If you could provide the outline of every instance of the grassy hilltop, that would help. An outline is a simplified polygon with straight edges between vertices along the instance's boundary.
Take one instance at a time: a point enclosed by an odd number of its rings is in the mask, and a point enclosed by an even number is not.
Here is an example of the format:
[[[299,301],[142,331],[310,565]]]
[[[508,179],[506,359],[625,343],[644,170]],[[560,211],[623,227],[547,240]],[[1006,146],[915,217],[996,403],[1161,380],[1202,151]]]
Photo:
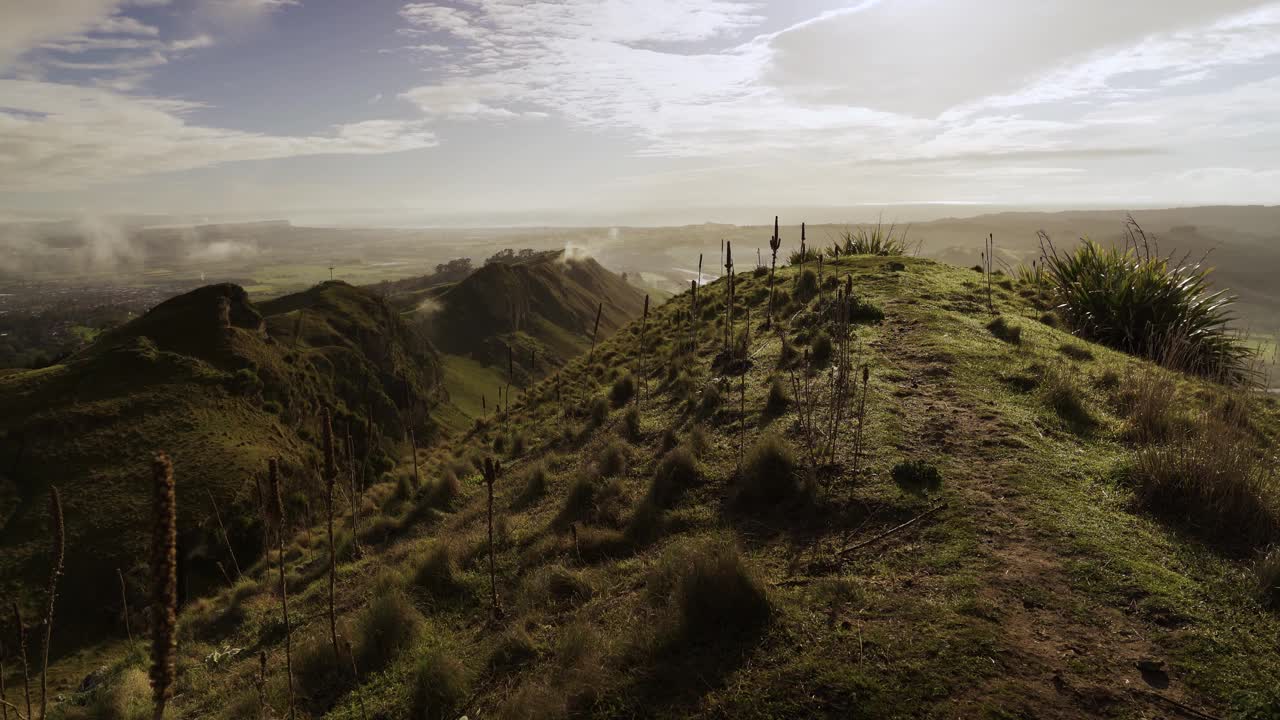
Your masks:
[[[1035,286],[983,274],[926,260],[864,256],[828,259],[818,279],[814,265],[779,270],[776,318],[766,329],[767,274],[738,273],[727,348],[727,280],[675,298],[525,391],[509,415],[482,419],[465,435],[419,453],[398,445],[396,482],[372,484],[361,496],[360,553],[344,540],[337,558],[336,621],[343,649],[336,658],[330,644],[324,530],[293,513],[284,556],[293,631],[290,654],[300,718],[796,717],[1274,717],[1280,702],[1280,619],[1268,606],[1268,566],[1253,559],[1280,535],[1274,451],[1280,420],[1276,401],[1183,374],[1070,336]],[[174,716],[239,718],[287,714],[286,653],[271,555],[231,587],[182,609]],[[101,664],[97,686],[57,706],[61,717],[125,717],[148,704],[143,653],[119,633],[54,669],[68,687]],[[501,460],[494,488],[491,588],[485,458]],[[833,391],[847,401],[839,418],[827,414]],[[178,479],[199,469],[177,458]]]

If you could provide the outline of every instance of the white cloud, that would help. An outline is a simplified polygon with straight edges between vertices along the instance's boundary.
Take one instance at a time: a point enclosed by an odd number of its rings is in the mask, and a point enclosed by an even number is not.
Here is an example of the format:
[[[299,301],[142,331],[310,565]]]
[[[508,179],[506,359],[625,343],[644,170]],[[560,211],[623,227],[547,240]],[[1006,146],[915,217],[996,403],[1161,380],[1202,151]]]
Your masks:
[[[1258,0],[1136,0],[1117,5],[1109,0],[868,0],[773,33],[743,40],[741,36],[761,23],[761,3],[711,0],[664,0],[660,4],[610,0],[466,0],[452,8],[414,2],[401,10],[410,30],[450,44],[451,64],[434,67],[444,78],[401,94],[430,116],[502,117],[545,111],[587,128],[628,131],[642,141],[641,155],[698,158],[742,156],[746,153],[799,153],[788,157],[838,157],[843,162],[926,162],[988,154],[1000,157],[1121,157],[1155,153],[1163,139],[1149,127],[1134,131],[1142,116],[1159,115],[1159,127],[1190,141],[1208,131],[1212,119],[1233,124],[1223,134],[1275,129],[1216,102],[1221,86],[1202,91],[1183,116],[1157,105],[1166,94],[1207,81],[1221,82],[1219,71],[1280,57],[1280,4]],[[1249,112],[1279,111],[1280,101],[1259,96]],[[1151,75],[1126,85],[1133,72]]]
[[[276,136],[188,124],[182,116],[199,106],[191,102],[133,97],[106,90],[31,81],[0,80],[0,95],[5,98],[5,110],[0,112],[0,188],[10,190],[59,189],[153,173],[204,167],[229,162],[324,154],[377,154],[432,147],[438,142],[423,121],[375,120],[339,125],[328,135]]]

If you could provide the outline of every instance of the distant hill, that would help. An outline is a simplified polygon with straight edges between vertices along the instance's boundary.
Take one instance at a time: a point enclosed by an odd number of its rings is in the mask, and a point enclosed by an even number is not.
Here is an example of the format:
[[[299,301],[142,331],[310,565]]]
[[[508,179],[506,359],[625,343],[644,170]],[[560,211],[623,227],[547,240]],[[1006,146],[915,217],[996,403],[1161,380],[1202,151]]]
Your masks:
[[[566,259],[562,252],[552,251],[517,261],[488,263],[456,283],[436,285],[423,292],[394,296],[395,301],[445,356],[446,384],[454,405],[464,413],[454,421],[463,425],[493,406],[498,385],[506,383],[510,351],[513,368],[516,393],[590,348],[596,315],[600,309],[599,341],[642,313],[645,293],[590,258]]]
[[[149,503],[148,461],[156,450],[168,451],[177,469],[185,592],[198,593],[222,581],[214,560],[230,563],[212,522],[210,496],[219,504],[243,563],[259,553],[257,477],[263,475],[268,457],[279,456],[298,515],[322,510],[300,506],[318,481],[318,415],[322,406],[333,406],[335,428],[344,441],[350,432],[355,453],[371,480],[393,464],[388,453],[403,439],[410,408],[430,408],[441,377],[438,359],[427,340],[411,330],[388,304],[371,292],[331,281],[306,291],[255,306],[238,285],[206,286],[162,303],[136,320],[107,333],[67,362],[40,370],[10,372],[0,380],[0,518],[0,594],[18,597],[43,584],[48,552],[46,500],[50,485],[61,488],[68,530],[67,584],[61,599],[69,623],[80,632],[91,632],[112,619],[114,604],[103,605],[93,588],[114,587],[116,566],[143,586]],[[434,433],[433,423],[419,412],[413,421],[424,442]]]

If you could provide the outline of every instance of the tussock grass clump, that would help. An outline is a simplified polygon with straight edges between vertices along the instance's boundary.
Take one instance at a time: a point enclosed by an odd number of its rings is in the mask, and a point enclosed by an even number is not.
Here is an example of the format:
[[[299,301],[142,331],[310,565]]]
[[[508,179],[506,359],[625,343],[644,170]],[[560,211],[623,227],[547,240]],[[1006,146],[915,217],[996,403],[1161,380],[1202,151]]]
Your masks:
[[[1152,368],[1129,374],[1122,384],[1117,380],[1119,391],[1116,396],[1116,402],[1121,412],[1127,419],[1127,426],[1124,432],[1125,437],[1131,441],[1144,444],[1165,443],[1189,429],[1189,420],[1182,412],[1176,385],[1171,377],[1164,372]]]
[[[624,406],[634,397],[636,390],[636,382],[634,377],[630,373],[626,373],[617,378],[612,385],[610,392],[610,400],[614,408],[620,408]]]
[[[1143,448],[1138,453],[1131,474],[1138,504],[1154,512],[1171,519],[1206,537],[1241,549],[1263,547],[1280,540],[1280,476],[1274,463],[1266,458],[1247,439],[1216,423],[1207,423],[1197,431],[1168,444]]]
[[[1234,297],[1210,290],[1209,268],[1155,255],[1139,225],[1130,219],[1128,225],[1129,244],[1125,249],[1105,248],[1087,239],[1070,252],[1060,252],[1050,244],[1044,250],[1043,266],[1066,323],[1082,337],[1180,370],[1234,382],[1251,380],[1250,361],[1253,353],[1230,330]]]
[[[704,457],[709,447],[709,442],[704,429],[701,425],[695,425],[689,432],[687,444],[695,457],[700,459]]]
[[[784,414],[791,404],[791,400],[784,383],[780,377],[775,376],[771,380],[764,410],[765,418],[775,418]]]
[[[1010,323],[1002,316],[998,316],[989,323],[986,326],[993,336],[1005,342],[1012,344],[1020,344],[1022,339],[1022,327]]]
[[[517,607],[522,611],[526,612],[545,607],[562,608],[580,605],[590,600],[594,593],[593,587],[582,574],[560,565],[552,565],[539,568],[529,574],[521,585],[517,597]]]
[[[374,597],[370,604],[358,618],[355,631],[358,640],[357,651],[357,663],[362,673],[379,671],[387,666],[417,639],[423,626],[423,618],[401,590],[396,589]]]
[[[1056,366],[1046,367],[1039,388],[1046,404],[1065,422],[1077,431],[1085,431],[1093,428],[1097,422],[1085,401],[1084,394],[1067,370]]]
[[[678,447],[665,454],[656,466],[647,499],[659,507],[668,507],[675,503],[683,492],[697,484],[701,478],[697,462],[690,450],[684,447]]]
[[[763,583],[744,561],[732,542],[719,539],[696,544],[680,545],[666,552],[650,575],[648,591],[651,598],[670,597],[666,643],[676,647],[707,643],[722,643],[754,636],[767,625],[773,614],[773,607]]]
[[[720,391],[718,385],[713,383],[707,383],[702,392],[699,405],[699,414],[704,417],[709,417],[717,412],[723,403],[723,399]]]
[[[817,295],[819,288],[817,276],[813,270],[806,269],[798,276],[794,296],[799,302],[806,303]]]
[[[457,657],[443,648],[431,648],[421,656],[416,665],[412,682],[411,720],[451,720],[457,716],[470,691],[470,680],[465,667]]]
[[[602,477],[611,477],[621,475],[626,472],[628,459],[626,446],[616,440],[612,440],[601,449],[597,462],[597,467]]]
[[[1260,554],[1254,566],[1254,573],[1259,595],[1266,606],[1273,608],[1280,608],[1280,547],[1272,547]]]
[[[348,690],[351,677],[350,669],[345,665],[350,660],[344,657],[341,662],[335,654],[329,638],[316,635],[300,643],[294,659],[294,676],[302,697],[302,704],[315,714],[323,714],[335,705],[339,697]]]
[[[602,478],[585,475],[579,475],[572,484],[564,505],[552,525],[560,530],[567,530],[571,524],[578,522],[589,522],[594,524],[617,525],[624,509],[624,497],[621,485],[617,481],[607,482]]]
[[[589,416],[592,427],[600,427],[608,420],[609,412],[609,402],[603,397],[598,397],[591,403]]]
[[[428,550],[414,573],[413,584],[434,598],[440,599],[457,596],[464,590],[460,577],[453,545],[445,541],[437,541]]]
[[[450,470],[444,470],[435,478],[426,483],[418,495],[418,506],[443,510],[451,508],[461,494],[461,485],[456,474]]]
[[[737,479],[735,499],[742,508],[753,510],[766,510],[802,497],[805,493],[794,451],[781,437],[770,434],[760,438],[748,453],[742,472]]]
[[[819,368],[826,367],[829,363],[834,349],[831,337],[824,331],[820,331],[812,340],[810,354],[810,365],[814,368]]]
[[[641,438],[641,420],[639,412],[637,408],[633,406],[625,413],[623,420],[623,433],[627,440],[631,442],[638,442]]]
[[[1084,362],[1095,360],[1095,354],[1085,346],[1069,343],[1064,343],[1058,347],[1059,352],[1070,359]]]
[[[523,487],[513,504],[513,508],[526,508],[532,505],[546,494],[548,479],[548,474],[545,463],[537,462],[528,467],[523,474]]]
[[[147,673],[138,667],[130,667],[123,670],[110,685],[97,691],[94,700],[89,706],[86,717],[95,720],[152,720],[154,711],[150,700],[151,690]]]
[[[659,439],[658,453],[659,457],[674,448],[679,444],[679,438],[676,429],[669,426],[664,430]]]
[[[511,671],[528,664],[538,657],[538,649],[533,640],[525,629],[517,625],[502,633],[493,644],[487,660],[488,669],[492,672],[502,673]]]

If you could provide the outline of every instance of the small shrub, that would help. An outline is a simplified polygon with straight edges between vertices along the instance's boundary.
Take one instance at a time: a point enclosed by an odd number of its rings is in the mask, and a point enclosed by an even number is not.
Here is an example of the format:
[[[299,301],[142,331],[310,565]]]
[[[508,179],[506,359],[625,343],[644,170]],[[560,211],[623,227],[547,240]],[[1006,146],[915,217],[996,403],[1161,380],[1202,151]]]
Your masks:
[[[998,316],[986,326],[993,336],[1005,342],[1012,344],[1021,344],[1022,327],[1010,323],[1002,316]]]
[[[824,331],[820,331],[813,339],[811,344],[810,361],[811,368],[821,368],[826,366],[830,361],[833,351],[833,345],[830,336]]]
[[[1062,323],[1060,316],[1056,313],[1052,312],[1045,312],[1039,317],[1040,322],[1045,325],[1052,328],[1057,328],[1061,327]]]
[[[610,477],[620,475],[626,472],[627,466],[627,448],[620,442],[612,440],[603,447],[597,460],[598,469],[602,477]]]
[[[620,408],[626,405],[633,397],[636,391],[636,382],[633,376],[629,372],[619,377],[613,384],[610,391],[610,400],[614,408]]]
[[[1151,254],[1141,228],[1131,218],[1127,228],[1131,242],[1123,249],[1102,246],[1087,240],[1068,253],[1054,250],[1044,258],[1045,272],[1068,325],[1083,337],[1135,355],[1145,357],[1177,369],[1234,382],[1252,379],[1250,363],[1254,353],[1231,332],[1233,296],[1211,289],[1207,268]]]
[[[748,509],[764,510],[776,507],[801,495],[802,485],[798,476],[798,467],[793,449],[777,435],[765,435],[759,439],[749,452],[744,467],[737,484],[737,502]]]
[[[892,469],[892,477],[895,483],[906,493],[917,495],[924,495],[939,490],[942,483],[942,475],[938,468],[929,462],[917,459],[910,461],[899,462]]]
[[[764,410],[765,416],[769,418],[775,418],[784,414],[790,405],[791,399],[781,378],[774,376],[771,381]]]
[[[418,660],[412,684],[411,720],[451,720],[456,717],[470,691],[470,682],[465,668],[457,657],[442,648],[431,648]]]
[[[650,500],[659,507],[668,507],[678,499],[681,493],[697,484],[700,476],[697,463],[692,453],[687,448],[679,447],[667,453],[659,462],[655,469],[648,496]]]
[[[625,414],[623,420],[623,429],[625,437],[632,442],[636,442],[641,439],[640,416],[639,412],[636,407],[632,406]]]
[[[500,455],[506,452],[507,440],[506,436],[502,434],[499,434],[493,438],[492,444],[493,452]]]
[[[514,458],[524,455],[526,442],[524,434],[518,430],[512,433],[510,443],[510,456]]]
[[[768,273],[768,268],[764,266],[759,266],[754,268],[752,272],[753,277],[758,278],[765,277]]]
[[[362,672],[377,672],[384,668],[404,650],[412,644],[419,634],[423,623],[422,617],[409,601],[402,591],[396,590],[373,598],[369,605],[357,620],[356,635],[359,640],[357,652],[358,666]]]

